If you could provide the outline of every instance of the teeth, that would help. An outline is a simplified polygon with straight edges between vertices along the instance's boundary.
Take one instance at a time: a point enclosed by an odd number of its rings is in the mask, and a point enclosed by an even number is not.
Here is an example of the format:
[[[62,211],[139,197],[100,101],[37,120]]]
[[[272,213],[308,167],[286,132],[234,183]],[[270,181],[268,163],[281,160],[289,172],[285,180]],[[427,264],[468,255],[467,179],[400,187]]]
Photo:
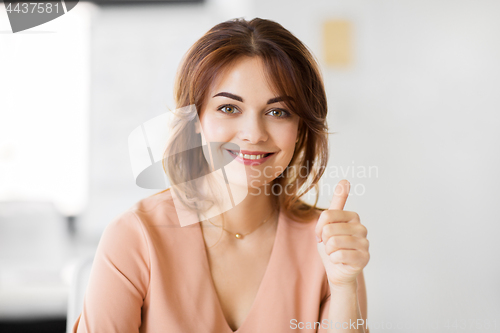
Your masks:
[[[241,158],[248,159],[259,159],[263,158],[265,154],[253,155],[239,153],[239,155]]]
[[[236,154],[240,157],[245,159],[249,159],[251,160],[264,158],[266,154],[253,155],[247,154],[237,153],[234,151],[232,151],[230,152],[236,155]]]

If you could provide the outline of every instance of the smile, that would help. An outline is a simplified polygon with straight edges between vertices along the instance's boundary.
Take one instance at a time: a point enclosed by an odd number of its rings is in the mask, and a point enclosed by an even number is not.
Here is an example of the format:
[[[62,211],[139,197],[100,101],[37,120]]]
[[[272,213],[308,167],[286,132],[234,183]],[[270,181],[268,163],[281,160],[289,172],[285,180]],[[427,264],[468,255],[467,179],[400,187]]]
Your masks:
[[[242,151],[238,152],[226,149],[236,160],[246,165],[257,165],[263,163],[268,159],[276,153],[273,152],[269,153],[263,152],[258,152]]]

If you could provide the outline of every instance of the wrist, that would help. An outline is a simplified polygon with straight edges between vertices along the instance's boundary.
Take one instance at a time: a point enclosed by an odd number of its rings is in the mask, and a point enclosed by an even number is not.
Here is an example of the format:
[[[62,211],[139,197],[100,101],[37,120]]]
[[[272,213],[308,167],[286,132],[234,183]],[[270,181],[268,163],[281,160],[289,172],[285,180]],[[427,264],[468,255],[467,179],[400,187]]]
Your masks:
[[[337,284],[334,284],[330,282],[329,283],[330,290],[332,294],[335,293],[357,293],[357,282],[355,279],[353,282]]]

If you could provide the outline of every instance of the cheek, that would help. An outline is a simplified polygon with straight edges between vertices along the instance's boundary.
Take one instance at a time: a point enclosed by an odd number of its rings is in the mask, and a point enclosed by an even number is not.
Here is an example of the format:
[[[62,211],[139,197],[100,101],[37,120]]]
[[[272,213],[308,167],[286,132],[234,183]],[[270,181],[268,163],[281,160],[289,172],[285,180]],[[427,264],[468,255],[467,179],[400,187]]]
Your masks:
[[[231,126],[227,126],[224,121],[219,121],[221,120],[214,117],[206,116],[201,119],[202,126],[205,137],[208,141],[215,142],[228,142],[231,135]]]
[[[284,155],[291,157],[294,153],[297,135],[298,128],[298,124],[291,124],[288,126],[284,126],[275,132],[275,141],[278,145],[280,149],[284,152]]]

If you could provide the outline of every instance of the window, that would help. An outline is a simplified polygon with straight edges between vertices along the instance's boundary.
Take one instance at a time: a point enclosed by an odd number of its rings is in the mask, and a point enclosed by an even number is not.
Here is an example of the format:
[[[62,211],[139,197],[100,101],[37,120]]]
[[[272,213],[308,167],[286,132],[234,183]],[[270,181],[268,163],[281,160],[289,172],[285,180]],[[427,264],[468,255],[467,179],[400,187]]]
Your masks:
[[[82,211],[87,200],[89,147],[90,41],[90,20],[94,5],[81,1],[75,8],[59,18],[28,30],[16,33],[10,33],[10,26],[4,6],[0,6],[0,97],[0,200],[34,200],[53,201],[62,213],[68,215],[76,215]]]

